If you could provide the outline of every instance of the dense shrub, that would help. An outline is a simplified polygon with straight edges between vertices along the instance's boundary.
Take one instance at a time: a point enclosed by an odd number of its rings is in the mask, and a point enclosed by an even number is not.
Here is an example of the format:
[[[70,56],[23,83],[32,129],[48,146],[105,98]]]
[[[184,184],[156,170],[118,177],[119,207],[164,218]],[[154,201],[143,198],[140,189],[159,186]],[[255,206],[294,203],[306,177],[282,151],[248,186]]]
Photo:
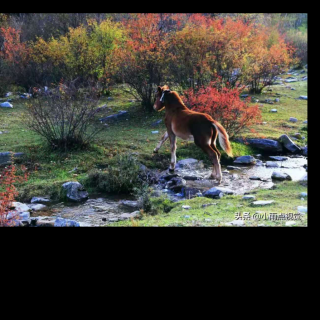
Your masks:
[[[90,125],[97,111],[98,102],[97,91],[92,85],[88,85],[86,89],[75,86],[75,83],[68,83],[66,84],[59,84],[56,88],[46,91],[38,92],[38,98],[31,101],[28,105],[26,122],[30,129],[44,137],[51,147],[65,150],[75,148],[81,148],[87,146],[98,132],[100,127]]]
[[[185,91],[183,98],[189,108],[195,111],[207,113],[222,124],[231,138],[261,120],[261,113],[257,105],[250,106],[249,101],[245,100],[244,101],[240,99],[241,88],[237,87],[235,88],[221,87],[219,91],[216,86],[222,86],[216,82],[212,82],[206,87],[202,87],[195,93],[191,88]]]
[[[109,166],[107,171],[93,170],[88,173],[88,177],[84,183],[84,184],[97,190],[97,191],[113,193],[131,193],[135,187],[139,186],[143,183],[139,175],[141,171],[140,167],[141,165],[135,157],[131,154],[118,155],[114,161],[114,163]]]

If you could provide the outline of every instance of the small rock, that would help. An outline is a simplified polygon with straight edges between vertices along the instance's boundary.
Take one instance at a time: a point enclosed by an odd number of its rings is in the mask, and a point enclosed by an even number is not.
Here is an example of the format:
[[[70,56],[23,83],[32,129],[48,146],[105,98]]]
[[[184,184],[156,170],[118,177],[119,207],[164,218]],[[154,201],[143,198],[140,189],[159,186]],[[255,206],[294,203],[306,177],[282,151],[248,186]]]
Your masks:
[[[247,155],[243,156],[237,157],[235,161],[233,162],[235,163],[250,164],[254,164],[256,163],[256,159],[252,156],[250,155]]]
[[[263,206],[268,205],[274,203],[274,200],[264,200],[266,201],[262,200],[258,200],[260,201],[256,201],[252,202],[252,205],[255,206]]]
[[[202,208],[209,207],[207,206],[217,205],[217,203],[210,203],[208,204],[202,204]]]
[[[160,132],[158,131],[152,131],[152,134],[158,134]]]
[[[282,180],[280,181],[288,180],[292,180],[291,176],[286,173],[277,171],[274,171],[272,174],[271,178],[277,180]]]
[[[191,208],[191,206],[185,205],[183,205],[182,208],[186,210],[192,209]]]
[[[276,167],[276,168],[280,167],[279,163],[272,161],[267,161],[266,163],[266,167]]]
[[[290,117],[289,121],[292,122],[297,122],[298,121],[297,118],[291,117]]]
[[[277,113],[277,109],[271,109],[270,112],[275,113]]]
[[[47,206],[42,204],[32,204],[28,206],[30,207],[29,208],[34,211],[39,211],[44,209],[48,207]]]
[[[291,226],[296,224],[296,222],[294,221],[288,221],[284,224],[287,226]]]
[[[223,194],[234,194],[234,191],[230,189],[222,187],[213,187],[205,192],[204,195],[206,197],[214,198],[218,197],[222,197]]]
[[[234,220],[230,222],[225,224],[225,225],[230,226],[245,226],[245,222],[242,220]]]
[[[307,100],[307,96],[300,96],[299,99],[306,100]]]
[[[54,227],[80,227],[80,226],[79,222],[77,222],[73,220],[61,218],[58,218],[55,220]]]
[[[7,108],[13,108],[13,105],[8,102],[3,102],[5,103],[1,103],[0,106],[0,107]]]
[[[299,213],[303,214],[307,213],[307,207],[303,206],[298,206],[297,209]]]
[[[229,165],[227,167],[228,170],[237,170],[241,171],[243,169],[238,167],[237,167]]]
[[[50,202],[50,199],[46,197],[32,197],[31,202],[31,204],[39,203],[40,204],[46,204]]]
[[[246,195],[241,198],[244,200],[255,200],[255,196],[253,195]]]
[[[303,124],[307,124],[308,122],[306,119],[303,123]]]
[[[306,192],[302,192],[299,194],[303,197],[307,197],[307,193]]]
[[[249,179],[252,180],[261,180],[261,177],[255,176],[250,176]]]
[[[269,158],[270,158],[277,161],[285,161],[289,159],[288,157],[282,156],[269,156]]]

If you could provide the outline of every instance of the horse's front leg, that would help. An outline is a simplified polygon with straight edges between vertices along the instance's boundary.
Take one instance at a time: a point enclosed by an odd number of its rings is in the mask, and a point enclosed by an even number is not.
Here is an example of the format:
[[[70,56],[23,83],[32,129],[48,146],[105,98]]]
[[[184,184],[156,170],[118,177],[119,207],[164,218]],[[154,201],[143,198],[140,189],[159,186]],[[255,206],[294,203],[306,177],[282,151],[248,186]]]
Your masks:
[[[176,163],[176,138],[175,134],[171,133],[169,135],[170,140],[171,154],[171,161],[169,169],[169,172],[174,172]]]
[[[160,148],[163,144],[169,137],[167,130],[164,134],[156,147],[153,151],[154,153],[158,153],[158,152]]]

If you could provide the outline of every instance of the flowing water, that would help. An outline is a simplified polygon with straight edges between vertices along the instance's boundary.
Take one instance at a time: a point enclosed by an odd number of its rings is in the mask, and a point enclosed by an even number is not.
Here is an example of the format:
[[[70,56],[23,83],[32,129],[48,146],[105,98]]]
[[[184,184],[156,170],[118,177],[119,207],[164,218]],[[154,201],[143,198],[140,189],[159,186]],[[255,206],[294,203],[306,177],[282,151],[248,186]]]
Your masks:
[[[227,166],[222,165],[223,177],[222,183],[219,186],[233,190],[235,194],[239,194],[250,193],[251,190],[258,188],[272,188],[277,181],[271,179],[272,172],[277,171],[284,172],[290,175],[293,181],[301,180],[306,174],[306,169],[302,166],[307,165],[307,158],[298,156],[300,157],[291,157],[284,161],[275,161],[269,158],[258,157],[262,161],[261,165],[249,165],[233,164],[239,169],[227,170]],[[48,216],[48,220],[60,217],[77,221],[83,226],[99,226],[116,221],[130,218],[130,214],[138,209],[132,208],[121,205],[120,200],[129,200],[130,196],[113,196],[91,195],[89,199],[83,203],[58,203],[50,205],[45,211],[33,213],[33,216]],[[203,192],[219,184],[216,181],[207,179],[211,173],[211,168],[207,167],[197,169],[191,168],[176,169],[176,173],[182,178],[186,176],[196,178],[199,180],[187,180],[186,190],[193,189],[197,191]],[[190,197],[190,193],[185,195],[181,192],[174,192],[166,188],[166,184],[159,184],[153,187],[161,194],[167,194],[171,200],[176,201],[182,200]],[[281,168],[271,168],[265,166],[265,161],[273,161],[279,164]],[[248,178],[254,175],[262,180],[252,180]],[[160,175],[167,174],[167,171],[160,174]]]

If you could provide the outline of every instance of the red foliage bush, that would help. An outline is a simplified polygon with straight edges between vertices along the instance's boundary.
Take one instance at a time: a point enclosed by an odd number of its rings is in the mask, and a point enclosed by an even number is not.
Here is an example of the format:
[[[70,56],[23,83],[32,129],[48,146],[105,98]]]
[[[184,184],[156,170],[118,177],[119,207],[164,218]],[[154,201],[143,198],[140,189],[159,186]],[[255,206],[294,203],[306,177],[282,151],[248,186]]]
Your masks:
[[[15,223],[11,220],[7,219],[8,214],[10,211],[13,202],[18,194],[18,192],[14,184],[18,182],[19,183],[27,180],[27,174],[25,171],[26,169],[23,165],[21,168],[24,172],[23,176],[17,176],[17,170],[14,164],[12,164],[4,169],[3,172],[0,172],[0,227],[7,226],[15,226]]]
[[[229,134],[230,138],[240,133],[254,124],[258,123],[261,119],[261,112],[258,107],[258,105],[249,105],[249,98],[245,100],[241,100],[240,95],[243,87],[228,88],[227,86],[218,85],[217,82],[212,82],[206,87],[200,87],[197,92],[193,91],[192,88],[185,91],[183,98],[189,108],[195,111],[206,113],[210,115],[222,124]]]

